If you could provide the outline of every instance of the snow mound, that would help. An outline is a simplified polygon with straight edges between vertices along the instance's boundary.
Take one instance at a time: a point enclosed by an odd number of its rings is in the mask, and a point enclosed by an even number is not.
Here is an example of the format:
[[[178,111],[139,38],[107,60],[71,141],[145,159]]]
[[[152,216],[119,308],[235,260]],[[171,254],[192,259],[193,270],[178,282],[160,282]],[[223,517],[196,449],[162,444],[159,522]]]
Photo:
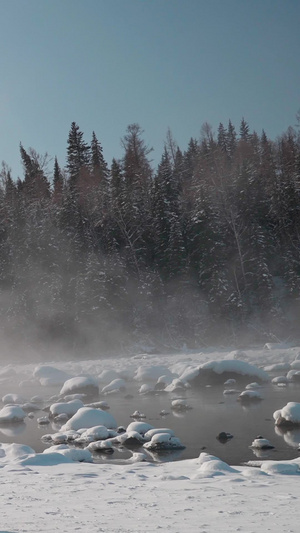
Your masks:
[[[53,417],[60,416],[58,415],[65,414],[69,416],[73,416],[78,410],[84,406],[83,402],[80,400],[72,400],[68,402],[65,402],[55,403],[50,406],[50,412]]]
[[[20,460],[29,456],[35,454],[35,450],[28,446],[23,444],[11,443],[13,444],[0,444],[0,461],[6,462],[12,462]]]
[[[170,376],[174,377],[168,368],[164,366],[156,365],[152,365],[154,366],[140,366],[136,371],[134,378],[135,380],[140,381],[146,382],[150,381],[154,381],[156,382],[159,378],[161,376]]]
[[[291,367],[290,363],[282,362],[284,363],[277,363],[269,365],[264,367],[264,371],[269,372],[281,371],[285,370],[289,371]]]
[[[2,397],[2,403],[5,404],[22,404],[25,402],[24,398],[17,394],[9,393]]]
[[[163,432],[159,433],[155,433],[152,437],[150,441],[143,444],[143,447],[150,450],[157,451],[176,449],[182,449],[186,448],[184,447],[179,439],[173,436],[168,432]]]
[[[220,361],[210,361],[201,365],[200,368],[200,372],[204,370],[211,370],[215,373],[219,375],[225,373],[233,373],[238,374],[244,376],[252,376],[257,378],[263,381],[269,381],[269,375],[263,370],[259,368],[244,361],[238,360],[224,360]]]
[[[166,434],[166,433],[173,437],[175,436],[175,434],[173,430],[168,428],[155,428],[151,429],[145,433],[145,438],[151,440],[154,435],[162,433]]]
[[[26,416],[26,414],[23,409],[19,406],[8,405],[6,406],[0,410],[0,423],[15,423],[22,422]]]
[[[30,456],[27,457],[18,461],[18,464],[24,466],[52,466],[64,463],[73,463],[73,460],[67,457],[60,453],[53,452],[51,453],[41,453]]]
[[[286,376],[278,376],[272,379],[271,383],[279,385],[277,384],[287,384],[288,382],[288,380]]]
[[[264,461],[261,466],[261,471],[266,473],[270,475],[278,474],[287,475],[299,475],[300,473],[299,465],[298,464],[291,461],[290,462]]]
[[[60,392],[60,395],[63,395],[75,393],[98,394],[99,392],[98,383],[96,379],[91,376],[80,376],[69,379],[64,382],[63,386]]]
[[[93,463],[93,458],[91,453],[88,449],[71,448],[64,444],[59,445],[55,445],[43,451],[44,454],[50,454],[57,453],[61,454],[66,458],[72,461],[77,462],[84,462]]]
[[[180,378],[176,378],[170,383],[172,384],[167,385],[165,389],[166,392],[174,392],[182,390],[186,388],[188,384],[189,387],[190,385],[186,382],[185,382]]]
[[[176,399],[172,401],[171,406],[173,410],[177,411],[182,412],[192,409],[192,407],[188,404],[186,399]]]
[[[104,383],[108,384],[110,383],[114,380],[119,378],[119,376],[118,374],[115,370],[111,369],[106,369],[102,371],[98,378],[99,383]]]
[[[76,443],[88,443],[96,441],[101,440],[107,439],[110,435],[110,433],[106,426],[100,425],[99,426],[95,426],[88,429],[82,433],[80,437],[76,439]]]
[[[277,426],[283,426],[300,425],[300,403],[293,402],[289,402],[281,409],[277,410],[273,413],[273,417]]]
[[[133,431],[138,433],[143,436],[149,431],[154,429],[155,428],[151,425],[145,422],[135,421],[137,422],[131,422],[128,426],[126,430],[127,433],[129,433]]]
[[[258,437],[252,442],[251,447],[254,448],[260,449],[262,450],[273,449],[274,447],[270,442],[269,440],[262,437]]]
[[[62,432],[69,430],[78,430],[84,428],[88,429],[93,427],[102,425],[109,429],[117,428],[117,423],[113,416],[109,413],[105,411],[99,409],[95,409],[87,407],[83,407],[78,410],[72,418],[68,420],[66,424],[61,427]]]
[[[62,385],[66,380],[70,378],[70,375],[63,371],[51,366],[45,365],[40,365],[34,369],[33,376],[38,379],[41,385],[45,386],[49,386]]]
[[[262,400],[262,398],[258,391],[249,389],[251,390],[246,390],[241,393],[238,397],[237,400],[241,402],[247,402],[258,401]]]
[[[227,473],[238,473],[238,470],[231,467],[226,463],[219,459],[219,458],[209,454],[202,452],[196,463],[200,465],[194,477],[194,478],[201,477],[211,477],[223,475]]]
[[[140,395],[141,394],[145,394],[145,395],[154,393],[155,391],[153,385],[147,383],[143,383],[145,384],[142,384],[138,391]]]
[[[117,378],[112,381],[107,385],[103,387],[101,392],[105,394],[110,393],[122,391],[124,391],[126,387],[125,379]]]

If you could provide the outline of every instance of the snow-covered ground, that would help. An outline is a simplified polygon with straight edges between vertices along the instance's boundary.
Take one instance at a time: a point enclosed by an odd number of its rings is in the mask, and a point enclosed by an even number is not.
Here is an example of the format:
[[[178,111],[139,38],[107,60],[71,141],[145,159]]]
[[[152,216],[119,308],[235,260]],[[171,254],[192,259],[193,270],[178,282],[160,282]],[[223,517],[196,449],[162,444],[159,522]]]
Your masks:
[[[119,464],[102,464],[78,461],[93,460],[89,450],[81,449],[77,455],[68,450],[68,445],[49,449],[47,453],[38,454],[27,446],[3,443],[0,447],[0,500],[1,504],[0,533],[35,532],[111,532],[128,533],[170,531],[174,533],[191,532],[239,531],[246,532],[298,532],[300,519],[300,457],[291,461],[256,461],[246,466],[230,466],[211,454],[207,450],[194,459],[163,463],[148,463],[146,446],[144,455],[132,453],[132,457]],[[109,401],[109,395],[125,387],[128,379],[136,380],[137,390],[148,390],[158,384],[171,390],[177,387],[189,387],[199,373],[209,370],[227,377],[230,372],[249,376],[249,384],[278,376],[278,386],[286,386],[286,381],[299,379],[300,361],[300,349],[277,345],[268,345],[263,348],[239,351],[221,350],[207,350],[203,353],[161,356],[143,354],[117,358],[70,362],[57,362],[5,365],[0,368],[0,383],[5,420],[18,416],[24,419],[22,408],[28,414],[28,401],[33,407],[41,401],[40,397],[24,398],[26,392],[38,384],[42,387],[57,387],[57,398],[53,398],[50,414],[60,416],[67,414],[67,421],[57,436],[63,440],[65,431],[77,431],[79,419],[92,428],[81,432],[80,438],[92,438],[96,435],[114,439],[114,413],[109,414],[104,409],[95,418],[95,406],[85,407],[84,390],[97,385]],[[274,414],[274,424],[283,419],[293,423],[300,423],[300,405],[296,402]],[[152,430],[149,437],[162,444],[168,441],[168,432],[154,435]],[[18,382],[18,390],[9,390],[9,385]],[[130,428],[139,429],[144,421]]]

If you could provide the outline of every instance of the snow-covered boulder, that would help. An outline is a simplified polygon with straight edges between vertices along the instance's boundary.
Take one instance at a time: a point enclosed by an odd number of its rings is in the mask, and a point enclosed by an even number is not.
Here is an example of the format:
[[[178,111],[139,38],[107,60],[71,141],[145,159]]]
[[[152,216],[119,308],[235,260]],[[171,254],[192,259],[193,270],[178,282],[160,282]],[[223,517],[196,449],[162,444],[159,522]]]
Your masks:
[[[25,399],[21,396],[17,394],[9,393],[2,397],[2,403],[5,404],[23,404],[25,401]]]
[[[138,410],[134,411],[130,416],[130,418],[135,418],[133,419],[140,420],[146,418],[146,415],[143,413],[142,413]]]
[[[178,391],[183,390],[189,386],[189,384],[185,382],[178,378],[176,378],[170,383],[172,384],[167,385],[165,389],[165,392],[174,392]]]
[[[39,365],[34,369],[33,376],[38,379],[41,385],[46,386],[50,386],[61,385],[70,378],[70,375],[63,371],[51,366],[47,365]]]
[[[227,396],[228,395],[237,395],[241,393],[241,391],[237,389],[226,389],[223,391],[223,395]]]
[[[112,415],[106,411],[103,411],[99,409],[95,409],[87,407],[83,407],[78,410],[72,418],[68,420],[66,424],[61,427],[62,432],[68,430],[78,430],[82,428],[86,428],[86,429],[102,425],[108,428],[108,429],[112,429],[117,427],[116,421]]]
[[[90,396],[99,395],[99,389],[97,380],[91,376],[79,376],[66,380],[60,392],[60,395],[63,396],[67,394],[82,393]]]
[[[265,382],[269,381],[269,375],[263,370],[244,361],[232,359],[233,360],[210,361],[199,366],[198,374],[191,382],[192,385],[200,385],[210,383],[224,383],[224,380],[233,379],[246,381],[244,379],[254,378],[260,381]]]
[[[287,377],[288,381],[293,382],[300,382],[300,370],[291,369],[287,374]]]
[[[91,442],[87,445],[87,449],[92,453],[96,452],[108,454],[106,453],[113,453],[114,451],[113,445],[111,441],[112,440],[106,439],[108,440],[99,440]]]
[[[125,380],[121,378],[117,378],[112,381],[107,385],[103,387],[101,392],[105,394],[109,394],[118,392],[123,391],[125,391],[126,387],[126,385]]]
[[[6,406],[0,410],[0,424],[7,423],[16,423],[23,422],[26,416],[26,414],[20,406],[8,405]]]
[[[162,433],[166,434],[167,433],[172,437],[176,436],[175,435],[174,431],[172,429],[166,428],[153,428],[145,433],[145,438],[151,440],[153,436],[158,434]]]
[[[128,433],[135,431],[139,433],[139,434],[143,436],[150,430],[154,429],[154,427],[146,422],[136,421],[137,422],[132,422],[127,426],[126,431]]]
[[[109,430],[105,426],[101,425],[97,426],[95,426],[88,429],[82,433],[80,437],[77,438],[75,442],[78,443],[88,443],[100,440],[104,440],[109,438],[110,434]]]
[[[115,370],[111,369],[106,369],[102,371],[98,378],[99,383],[107,384],[111,383],[114,380],[119,378],[120,377],[118,373]]]
[[[253,390],[258,389],[262,386],[256,382],[252,382],[252,383],[247,384],[245,388],[247,390]]]
[[[281,384],[287,384],[288,382],[288,378],[285,376],[276,376],[278,377],[274,377],[271,381],[272,384],[280,385]]]
[[[193,408],[188,404],[187,400],[183,399],[176,399],[172,401],[171,406],[174,411],[183,412],[184,412]]]
[[[149,394],[153,394],[155,393],[155,389],[153,385],[151,384],[146,383],[142,384],[138,391],[139,393],[140,394],[145,395]]]
[[[294,360],[291,364],[292,365],[290,365],[293,370],[300,370],[300,359],[298,359]]]
[[[173,436],[169,432],[161,433],[155,433],[152,437],[150,441],[143,444],[143,447],[149,450],[156,451],[172,450],[179,449],[184,449],[185,447],[180,441],[179,439]]]
[[[300,403],[292,402],[288,402],[281,410],[277,410],[273,413],[273,417],[275,421],[275,425],[280,426],[287,427],[296,426],[300,425]]]
[[[252,448],[256,448],[262,450],[273,449],[274,447],[269,440],[260,436],[255,439],[254,439],[251,445]]]
[[[245,390],[238,396],[237,400],[243,403],[255,402],[263,400],[259,392],[255,390]]]
[[[80,433],[73,430],[68,430],[64,432],[60,432],[52,434],[46,434],[42,436],[41,440],[44,442],[50,442],[54,444],[54,445],[65,444],[70,442],[73,443],[76,439],[80,437]]]
[[[80,400],[72,400],[68,402],[65,402],[55,403],[50,406],[50,413],[52,417],[56,417],[62,414],[64,414],[68,416],[69,417],[73,416],[78,410],[84,406],[83,402]]]
[[[172,374],[168,368],[164,366],[156,365],[152,365],[154,366],[139,366],[135,374],[134,379],[138,381],[147,382],[152,381],[156,382],[159,378],[161,376],[168,376],[172,375]]]
[[[284,363],[277,363],[265,366],[264,369],[266,372],[271,373],[279,371],[287,371],[291,369],[291,367],[290,363],[286,362],[282,362]]]

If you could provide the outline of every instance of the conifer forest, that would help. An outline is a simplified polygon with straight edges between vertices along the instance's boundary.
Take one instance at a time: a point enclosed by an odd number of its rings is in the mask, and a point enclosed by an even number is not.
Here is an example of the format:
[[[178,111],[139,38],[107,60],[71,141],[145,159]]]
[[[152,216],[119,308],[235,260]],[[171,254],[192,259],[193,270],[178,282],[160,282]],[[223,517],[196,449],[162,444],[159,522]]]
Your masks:
[[[258,136],[242,118],[238,132],[230,121],[226,126],[220,124],[215,134],[207,123],[202,127],[200,139],[191,138],[185,150],[179,147],[168,130],[158,166],[153,169],[152,154],[143,137],[144,133],[138,124],[129,125],[122,140],[123,157],[107,165],[100,140],[93,131],[89,143],[77,124],[73,121],[66,142],[66,161],[60,162],[19,145],[24,176],[15,179],[6,163],[2,163],[0,193],[0,238],[1,336],[22,342],[24,346],[50,344],[84,355],[105,352],[122,352],[135,344],[156,350],[199,349],[203,346],[278,341],[299,336],[300,298],[300,130],[292,127],[275,140],[269,139],[264,131]]]

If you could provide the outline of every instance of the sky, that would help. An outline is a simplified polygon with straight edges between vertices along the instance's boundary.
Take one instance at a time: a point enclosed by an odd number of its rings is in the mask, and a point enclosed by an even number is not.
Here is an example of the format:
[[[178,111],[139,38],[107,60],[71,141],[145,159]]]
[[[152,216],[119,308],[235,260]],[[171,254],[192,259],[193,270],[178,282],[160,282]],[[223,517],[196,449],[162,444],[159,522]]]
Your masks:
[[[226,126],[230,118],[238,131],[242,117],[259,135],[264,128],[269,138],[274,139],[296,123],[296,115],[300,108],[300,0],[19,0],[0,0],[1,31],[0,36],[0,164],[3,159],[11,168],[13,178],[23,177],[19,151],[20,141],[26,150],[31,147],[41,154],[49,153],[49,169],[52,173],[55,155],[61,167],[65,167],[68,132],[73,121],[78,124],[86,142],[90,142],[94,130],[102,146],[105,159],[110,164],[113,157],[121,158],[123,154],[121,141],[129,124],[140,123],[146,144],[153,148],[152,157],[154,167],[161,158],[168,128],[181,149],[185,150],[191,137],[200,139],[202,125],[207,121],[216,133],[220,121]]]

